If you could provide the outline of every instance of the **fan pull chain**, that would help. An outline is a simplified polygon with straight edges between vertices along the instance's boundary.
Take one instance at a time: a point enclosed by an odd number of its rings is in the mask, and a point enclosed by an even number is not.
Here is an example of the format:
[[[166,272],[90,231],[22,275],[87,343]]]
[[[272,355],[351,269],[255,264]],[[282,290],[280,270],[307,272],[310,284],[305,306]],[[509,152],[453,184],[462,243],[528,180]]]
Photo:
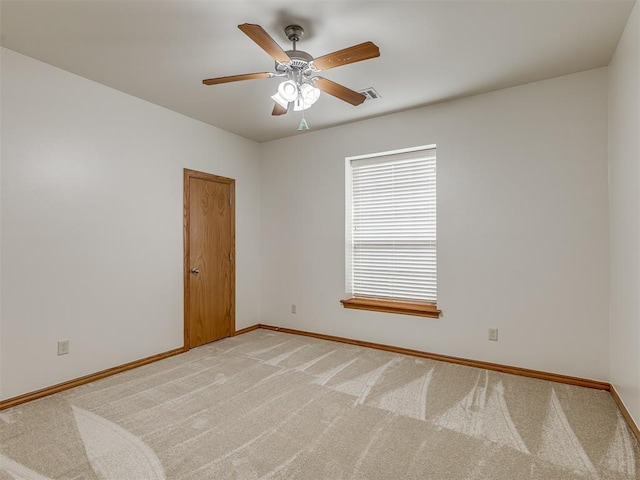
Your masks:
[[[306,123],[305,114],[305,109],[304,98],[300,93],[300,99],[302,103],[302,119],[297,129],[298,131],[302,131],[309,130],[309,127],[307,121]]]

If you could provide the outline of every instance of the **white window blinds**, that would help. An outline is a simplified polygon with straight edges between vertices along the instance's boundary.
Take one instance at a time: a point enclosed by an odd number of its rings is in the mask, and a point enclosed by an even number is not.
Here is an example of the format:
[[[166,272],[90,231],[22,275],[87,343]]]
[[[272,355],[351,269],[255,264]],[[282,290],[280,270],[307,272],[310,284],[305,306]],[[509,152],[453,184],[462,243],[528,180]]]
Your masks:
[[[349,282],[352,296],[437,303],[436,242],[436,148],[429,148],[410,152],[355,159],[351,159],[351,222],[347,221],[351,228],[351,251],[347,258],[350,262],[351,277]]]

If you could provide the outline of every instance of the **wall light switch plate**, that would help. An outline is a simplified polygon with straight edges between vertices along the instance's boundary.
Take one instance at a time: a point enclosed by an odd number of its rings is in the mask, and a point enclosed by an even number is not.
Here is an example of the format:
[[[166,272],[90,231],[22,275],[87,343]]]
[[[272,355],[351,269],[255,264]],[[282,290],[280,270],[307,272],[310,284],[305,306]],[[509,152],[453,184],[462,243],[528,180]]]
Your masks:
[[[498,329],[496,328],[490,328],[488,331],[488,339],[492,341],[498,341]]]

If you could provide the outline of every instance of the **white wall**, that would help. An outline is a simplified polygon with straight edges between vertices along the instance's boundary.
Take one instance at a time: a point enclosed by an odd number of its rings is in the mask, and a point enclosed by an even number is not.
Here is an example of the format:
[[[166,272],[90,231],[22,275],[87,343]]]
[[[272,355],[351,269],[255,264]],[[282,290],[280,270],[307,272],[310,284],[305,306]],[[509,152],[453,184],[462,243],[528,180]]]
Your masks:
[[[609,150],[610,222],[610,357],[611,381],[620,395],[636,423],[640,425],[640,7],[636,3],[609,68]]]
[[[237,329],[260,322],[260,202],[260,169],[257,144],[5,49],[2,53],[2,308],[1,383],[6,398],[182,346],[183,342],[183,167],[236,178],[237,290]],[[70,339],[70,355],[57,357],[57,339]]]
[[[263,323],[446,354],[608,381],[607,69],[599,69],[316,132],[311,132],[264,144],[262,172],[262,227]],[[438,146],[438,239],[439,305],[445,314],[436,319],[342,309],[339,299],[344,298],[344,157],[434,143]],[[487,341],[487,328],[499,327],[499,342]],[[313,129],[313,109],[306,118]],[[290,314],[290,304],[297,304],[297,314]]]

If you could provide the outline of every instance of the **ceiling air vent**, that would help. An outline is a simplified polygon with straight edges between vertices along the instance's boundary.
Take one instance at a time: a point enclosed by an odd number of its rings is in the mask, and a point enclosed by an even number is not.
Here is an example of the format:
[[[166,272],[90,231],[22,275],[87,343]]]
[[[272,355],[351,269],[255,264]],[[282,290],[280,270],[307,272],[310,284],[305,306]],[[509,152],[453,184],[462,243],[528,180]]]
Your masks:
[[[358,92],[365,96],[367,100],[375,100],[381,98],[381,95],[372,87],[361,90]]]

